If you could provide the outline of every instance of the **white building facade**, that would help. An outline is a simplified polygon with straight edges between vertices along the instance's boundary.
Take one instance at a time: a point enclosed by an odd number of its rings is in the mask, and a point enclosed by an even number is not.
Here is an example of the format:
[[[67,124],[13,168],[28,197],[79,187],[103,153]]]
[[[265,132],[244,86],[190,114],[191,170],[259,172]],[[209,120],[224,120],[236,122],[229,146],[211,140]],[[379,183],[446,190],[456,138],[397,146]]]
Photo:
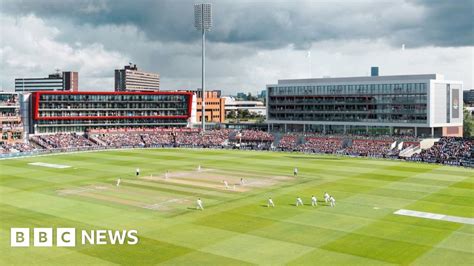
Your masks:
[[[453,136],[462,136],[463,114],[463,86],[462,82],[446,80],[440,74],[427,74],[425,75],[407,75],[385,76],[330,78],[279,80],[277,84],[267,85],[267,121],[269,130],[290,132],[295,131],[326,133],[404,135],[428,137]]]
[[[232,111],[248,110],[251,113],[260,115],[265,116],[267,110],[263,102],[257,101],[239,101],[237,100],[233,97],[223,97],[225,100],[225,106],[226,114]]]

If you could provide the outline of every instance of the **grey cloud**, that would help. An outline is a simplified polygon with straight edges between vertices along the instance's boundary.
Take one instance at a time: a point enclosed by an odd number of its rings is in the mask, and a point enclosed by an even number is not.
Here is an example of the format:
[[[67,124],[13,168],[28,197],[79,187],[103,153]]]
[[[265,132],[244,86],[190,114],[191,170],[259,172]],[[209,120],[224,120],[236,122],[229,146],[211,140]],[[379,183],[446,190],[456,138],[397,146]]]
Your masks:
[[[437,72],[444,73],[447,77],[457,73],[463,74],[454,78],[464,79],[467,84],[472,84],[472,65],[464,63],[473,52],[465,47],[445,49],[441,47],[472,46],[472,1],[426,1],[416,0],[394,1],[371,1],[367,0],[345,1],[266,1],[213,1],[215,26],[208,36],[207,53],[208,88],[219,89],[233,88],[258,90],[280,78],[302,78],[308,75],[306,52],[297,50],[312,49],[313,75],[361,75],[373,64],[378,64],[390,74]],[[159,1],[91,1],[79,0],[35,1],[31,0],[23,1],[1,0],[0,15],[22,18],[27,14],[35,14],[51,30],[58,33],[47,37],[54,43],[71,47],[74,57],[86,51],[85,56],[75,60],[68,60],[68,56],[57,56],[52,52],[47,62],[75,69],[80,68],[82,89],[111,88],[113,83],[113,69],[131,61],[137,64],[142,69],[161,73],[163,89],[200,87],[200,34],[193,29],[193,0]],[[11,86],[14,77],[23,73],[46,73],[42,57],[41,60],[20,60],[22,64],[37,64],[36,67],[18,65],[2,77],[2,87]],[[403,43],[414,50],[407,49],[405,58],[397,54],[395,48]],[[28,47],[13,45],[15,52],[10,57],[26,54]],[[98,58],[95,51],[85,48],[103,45],[102,57]],[[31,46],[26,40],[19,37],[18,42]],[[436,58],[436,54],[441,53],[447,58]],[[106,62],[95,67],[95,62]],[[49,69],[54,69],[53,65],[48,64]],[[389,51],[394,53],[387,57]]]
[[[214,16],[215,26],[208,38],[210,42],[242,44],[263,49],[275,49],[290,45],[296,49],[308,49],[312,43],[327,40],[370,40],[385,39],[394,45],[405,43],[413,47],[428,46],[468,46],[473,44],[473,0],[441,1],[433,0],[379,1],[225,1],[214,1]],[[161,1],[142,0],[138,1],[80,1],[76,0],[50,1],[36,1],[32,0],[14,1],[5,0],[2,9],[6,13],[20,14],[33,13],[46,19],[72,20],[75,24],[106,25],[133,25],[144,32],[149,40],[164,42],[189,42],[196,41],[200,38],[192,26],[193,20],[192,0],[173,1],[169,0]],[[123,40],[124,45],[131,40]]]
[[[426,13],[424,19],[427,22],[419,25],[419,29],[417,32],[420,37],[419,39],[420,43],[432,43],[438,46],[464,46],[474,44],[474,1],[470,0],[456,0],[452,1],[436,0],[416,0],[415,3],[419,5],[427,7]]]

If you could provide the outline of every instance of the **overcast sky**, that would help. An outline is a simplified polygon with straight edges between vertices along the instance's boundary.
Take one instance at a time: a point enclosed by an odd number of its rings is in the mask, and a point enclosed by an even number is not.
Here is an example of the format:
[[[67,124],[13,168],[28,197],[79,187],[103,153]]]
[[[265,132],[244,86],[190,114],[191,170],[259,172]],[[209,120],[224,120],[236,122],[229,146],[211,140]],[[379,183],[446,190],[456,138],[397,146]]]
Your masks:
[[[437,73],[444,74],[446,79],[463,81],[465,88],[473,88],[473,58],[474,36],[473,24],[474,0],[372,0],[352,0],[337,1],[301,0],[273,1],[222,0],[213,2],[213,29],[207,36],[207,88],[222,89],[227,95],[242,91],[258,92],[279,79],[293,78],[355,76],[369,75],[370,66],[380,66],[380,75]],[[200,88],[200,33],[193,28],[193,5],[197,1],[107,0],[0,0],[0,24],[1,90],[13,89],[15,77],[43,77],[57,69],[78,71],[80,90],[113,90],[114,70],[133,61],[141,70],[160,73],[162,89]]]

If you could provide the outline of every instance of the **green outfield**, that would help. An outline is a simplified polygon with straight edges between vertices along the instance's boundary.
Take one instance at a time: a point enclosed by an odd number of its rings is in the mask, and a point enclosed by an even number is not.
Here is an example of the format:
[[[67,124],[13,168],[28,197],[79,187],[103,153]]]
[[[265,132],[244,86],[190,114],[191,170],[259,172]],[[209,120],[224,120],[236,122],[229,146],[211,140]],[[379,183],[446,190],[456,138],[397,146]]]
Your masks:
[[[269,265],[359,264],[368,265],[393,264],[428,265],[451,265],[474,264],[474,225],[470,224],[397,215],[395,211],[403,209],[469,218],[474,218],[474,169],[384,160],[267,152],[185,149],[137,149],[128,150],[63,154],[0,161],[0,265],[13,264],[107,264],[230,265],[262,264]],[[71,227],[81,230],[87,229],[138,230],[139,243],[135,245],[78,245],[74,247],[45,247],[10,248],[10,228]],[[327,206],[322,199],[325,191],[336,197],[336,207]],[[205,209],[201,211],[194,209],[198,197],[203,200]],[[309,199],[313,194],[318,197],[319,206],[312,208]],[[305,207],[294,206],[297,195],[303,198]],[[268,197],[272,197],[277,207],[271,209],[266,206]],[[293,177],[293,167],[299,168],[299,176]],[[140,177],[135,176],[135,168],[140,168]],[[119,188],[115,185],[119,176],[122,182]],[[48,163],[45,165],[33,165],[29,163]],[[228,182],[229,188],[224,187],[223,180]],[[246,185],[239,185],[242,177]]]

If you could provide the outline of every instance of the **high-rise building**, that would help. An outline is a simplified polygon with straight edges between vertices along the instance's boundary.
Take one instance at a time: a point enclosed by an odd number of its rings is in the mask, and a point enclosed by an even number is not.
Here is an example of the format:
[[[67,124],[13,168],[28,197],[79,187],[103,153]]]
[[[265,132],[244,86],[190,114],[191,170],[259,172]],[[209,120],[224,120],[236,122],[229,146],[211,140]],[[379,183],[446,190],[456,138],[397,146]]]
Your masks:
[[[50,74],[45,78],[15,78],[15,92],[23,92],[46,91],[78,91],[78,72],[65,71],[67,72]]]
[[[158,73],[151,73],[139,71],[136,65],[131,64],[126,66],[122,69],[115,69],[115,91],[158,91],[160,86],[160,78]]]

